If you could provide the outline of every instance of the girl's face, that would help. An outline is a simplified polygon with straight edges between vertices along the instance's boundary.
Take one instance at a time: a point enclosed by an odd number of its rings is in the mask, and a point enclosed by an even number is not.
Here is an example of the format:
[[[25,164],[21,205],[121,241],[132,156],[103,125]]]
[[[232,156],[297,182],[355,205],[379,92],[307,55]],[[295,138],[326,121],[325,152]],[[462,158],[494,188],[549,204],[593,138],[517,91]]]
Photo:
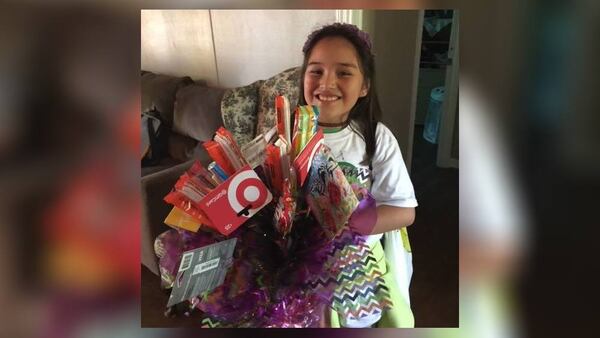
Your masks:
[[[341,37],[326,37],[317,42],[313,48],[308,59],[303,85],[304,95],[307,104],[318,106],[320,111],[319,121],[327,123],[340,123],[346,121],[350,111],[360,97],[366,96],[368,92],[368,84],[365,83],[363,74],[359,64],[358,55],[352,43]]]

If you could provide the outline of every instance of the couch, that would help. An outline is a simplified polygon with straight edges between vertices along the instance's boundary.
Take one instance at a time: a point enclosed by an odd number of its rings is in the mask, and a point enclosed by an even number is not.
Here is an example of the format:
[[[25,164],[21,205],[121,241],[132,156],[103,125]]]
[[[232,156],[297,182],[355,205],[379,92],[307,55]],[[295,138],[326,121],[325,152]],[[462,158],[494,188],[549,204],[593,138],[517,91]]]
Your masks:
[[[206,166],[211,160],[201,146],[202,142],[211,139],[217,128],[222,125],[230,131],[240,146],[250,141],[257,135],[275,126],[274,98],[278,95],[286,95],[292,108],[298,103],[299,67],[294,67],[283,71],[267,79],[258,80],[246,86],[234,88],[219,88],[211,87],[200,81],[194,81],[188,77],[178,77],[142,72],[142,111],[157,110],[169,131],[167,156],[157,165],[142,169],[141,185],[142,193],[142,203],[141,256],[142,264],[155,274],[159,274],[157,258],[154,253],[154,240],[160,234],[170,228],[163,222],[171,209],[162,199],[170,191],[179,176],[190,167],[192,162],[198,160]]]

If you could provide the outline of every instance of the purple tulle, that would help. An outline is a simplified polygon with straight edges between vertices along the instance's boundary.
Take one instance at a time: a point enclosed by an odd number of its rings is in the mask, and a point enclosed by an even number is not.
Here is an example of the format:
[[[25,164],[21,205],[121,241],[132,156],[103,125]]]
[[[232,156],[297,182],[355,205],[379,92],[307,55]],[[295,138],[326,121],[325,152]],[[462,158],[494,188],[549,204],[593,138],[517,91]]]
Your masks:
[[[331,277],[340,268],[331,263],[331,253],[348,244],[364,243],[366,237],[376,222],[375,200],[366,192],[351,216],[348,225],[342,233],[332,239],[329,234],[309,212],[295,218],[291,233],[284,238],[272,226],[273,205],[265,208],[227,238],[237,237],[237,242],[232,264],[222,285],[194,300],[191,304],[212,320],[218,321],[221,327],[262,327],[275,328],[322,327],[330,310],[333,288],[319,288],[309,287],[311,281],[320,276]],[[202,231],[196,232],[170,230],[158,237],[155,248],[160,257],[159,264],[163,280],[174,279],[183,252],[217,242],[225,238],[213,232]]]

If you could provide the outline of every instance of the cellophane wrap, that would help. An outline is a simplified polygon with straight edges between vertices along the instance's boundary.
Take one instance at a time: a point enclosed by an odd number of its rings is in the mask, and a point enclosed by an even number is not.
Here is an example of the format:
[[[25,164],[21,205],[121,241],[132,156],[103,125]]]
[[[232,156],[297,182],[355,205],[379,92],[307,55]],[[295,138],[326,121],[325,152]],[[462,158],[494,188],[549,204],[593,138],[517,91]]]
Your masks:
[[[373,229],[377,218],[375,200],[366,190],[354,191],[327,148],[323,147],[313,159],[308,180],[296,198],[293,216],[293,227],[287,223],[282,227],[273,226],[276,208],[283,208],[276,200],[269,204],[227,237],[204,228],[195,233],[184,230],[170,230],[160,235],[155,242],[155,250],[158,257],[163,289],[172,287],[183,252],[235,237],[237,241],[232,264],[223,284],[187,302],[185,308],[198,310],[201,314],[201,327],[256,327],[277,328],[322,327],[327,325],[328,315],[332,308],[343,316],[359,318],[366,315],[380,312],[391,306],[388,290],[383,281],[381,272],[366,241],[366,235]]]

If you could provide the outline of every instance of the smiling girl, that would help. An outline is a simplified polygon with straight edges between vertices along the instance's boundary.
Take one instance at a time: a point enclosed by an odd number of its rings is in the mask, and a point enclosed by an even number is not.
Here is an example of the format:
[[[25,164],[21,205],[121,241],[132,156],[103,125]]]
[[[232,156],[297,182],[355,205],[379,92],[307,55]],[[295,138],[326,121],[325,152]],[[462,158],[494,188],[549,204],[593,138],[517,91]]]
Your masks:
[[[412,184],[402,157],[398,143],[391,131],[376,119],[381,113],[375,87],[375,62],[369,35],[350,24],[335,23],[323,27],[310,34],[303,48],[304,58],[301,75],[300,104],[318,106],[320,111],[318,123],[325,135],[324,140],[350,182],[370,190],[377,203],[377,221],[366,240],[380,265],[393,303],[392,310],[359,318],[338,316],[334,311],[331,326],[358,327],[414,327],[414,322],[408,292],[412,269],[412,261],[406,228],[413,223],[417,204]],[[386,249],[385,254],[381,242],[384,233],[386,237]]]

